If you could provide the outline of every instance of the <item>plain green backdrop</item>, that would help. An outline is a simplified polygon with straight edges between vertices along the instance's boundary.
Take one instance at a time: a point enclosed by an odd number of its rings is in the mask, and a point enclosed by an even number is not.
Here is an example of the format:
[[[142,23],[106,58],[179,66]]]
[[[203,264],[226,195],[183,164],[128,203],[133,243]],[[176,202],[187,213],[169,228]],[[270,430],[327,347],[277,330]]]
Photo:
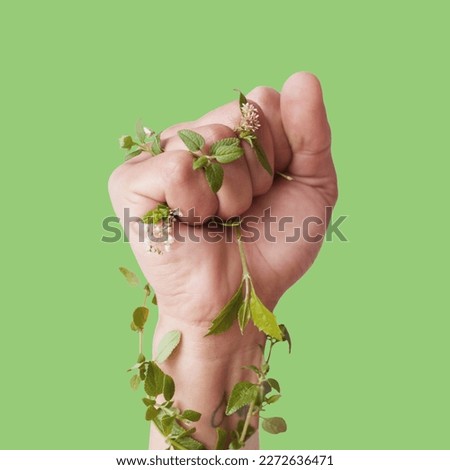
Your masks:
[[[449,43],[447,2],[276,1],[109,2],[3,1],[0,11],[1,77],[1,237],[0,358],[1,364],[0,449],[145,449],[149,437],[139,393],[132,393],[125,370],[136,357],[136,338],[129,328],[130,314],[142,295],[127,286],[117,269],[121,264],[137,270],[130,248],[124,243],[102,244],[102,219],[113,214],[106,190],[109,173],[124,159],[116,138],[132,131],[137,117],[156,129],[196,117],[236,97],[233,88],[240,87],[245,92],[258,85],[280,86],[289,75],[302,69],[314,72],[321,79],[334,136],[333,151],[340,183],[340,196],[335,215],[349,215],[342,227],[349,241],[326,243],[315,265],[284,297],[275,311],[292,332],[294,347],[291,357],[280,347],[273,365],[285,395],[274,407],[274,413],[286,417],[289,428],[285,435],[271,436],[261,432],[263,449],[450,449],[450,416],[448,262],[448,171]]]

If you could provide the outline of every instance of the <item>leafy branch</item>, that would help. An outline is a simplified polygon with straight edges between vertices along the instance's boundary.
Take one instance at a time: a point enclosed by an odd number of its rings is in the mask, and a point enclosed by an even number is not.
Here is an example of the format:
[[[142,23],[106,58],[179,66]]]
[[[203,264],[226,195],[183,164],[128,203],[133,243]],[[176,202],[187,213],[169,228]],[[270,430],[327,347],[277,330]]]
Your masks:
[[[142,121],[138,120],[136,124],[137,143],[130,135],[124,135],[119,140],[120,147],[130,152],[125,157],[126,161],[131,159],[137,156],[143,152],[147,152],[154,156],[163,152],[163,149],[161,145],[160,133],[156,134],[153,130],[143,126]]]

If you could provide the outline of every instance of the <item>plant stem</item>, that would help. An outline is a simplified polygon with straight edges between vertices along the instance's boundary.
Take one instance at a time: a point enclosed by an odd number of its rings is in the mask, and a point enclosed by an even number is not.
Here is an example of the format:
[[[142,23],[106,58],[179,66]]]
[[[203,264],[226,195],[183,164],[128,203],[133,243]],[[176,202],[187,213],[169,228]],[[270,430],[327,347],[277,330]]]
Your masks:
[[[294,178],[281,172],[277,171],[276,174],[284,178],[289,181],[292,181]]]
[[[243,273],[243,279],[250,278],[247,262],[243,245],[241,238],[241,234],[240,225],[236,226],[237,244],[238,242],[239,251],[242,265]]]
[[[143,330],[139,330],[138,334],[139,338],[139,354],[142,354],[143,346]]]
[[[239,439],[240,444],[244,445],[245,441],[245,439],[252,415],[255,404],[255,399],[249,406],[249,407],[244,424],[243,428],[242,433]]]

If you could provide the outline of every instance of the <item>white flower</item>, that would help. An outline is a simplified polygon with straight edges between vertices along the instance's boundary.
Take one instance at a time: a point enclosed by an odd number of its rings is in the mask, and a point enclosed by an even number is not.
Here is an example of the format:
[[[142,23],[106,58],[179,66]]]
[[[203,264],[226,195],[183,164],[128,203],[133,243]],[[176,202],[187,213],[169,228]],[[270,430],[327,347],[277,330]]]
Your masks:
[[[152,130],[146,127],[143,127],[143,130],[144,132],[147,137],[151,137],[151,136],[156,133]]]
[[[252,132],[253,133],[261,127],[259,120],[259,115],[256,108],[252,103],[246,103],[241,106],[241,114],[242,114],[240,123],[239,130],[244,131]]]

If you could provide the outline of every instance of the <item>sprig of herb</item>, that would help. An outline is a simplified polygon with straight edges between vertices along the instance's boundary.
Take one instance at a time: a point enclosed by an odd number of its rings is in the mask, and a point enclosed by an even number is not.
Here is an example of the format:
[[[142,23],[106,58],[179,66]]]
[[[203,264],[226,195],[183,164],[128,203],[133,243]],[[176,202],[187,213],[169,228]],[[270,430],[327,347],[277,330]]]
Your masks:
[[[125,157],[126,161],[137,156],[143,152],[147,152],[154,156],[163,152],[162,145],[161,147],[160,133],[156,134],[153,130],[143,126],[142,121],[138,120],[136,124],[137,143],[130,135],[123,135],[119,140],[120,147],[130,152]]]

